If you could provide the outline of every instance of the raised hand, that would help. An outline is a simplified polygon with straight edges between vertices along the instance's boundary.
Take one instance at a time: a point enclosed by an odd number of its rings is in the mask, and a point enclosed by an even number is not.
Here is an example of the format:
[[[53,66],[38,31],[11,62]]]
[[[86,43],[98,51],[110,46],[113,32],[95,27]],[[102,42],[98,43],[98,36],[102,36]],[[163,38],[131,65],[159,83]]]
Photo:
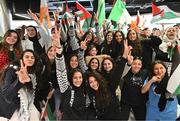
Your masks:
[[[71,16],[69,19],[70,26],[71,25],[73,25],[74,20]]]
[[[94,11],[94,18],[93,18],[96,23],[98,22],[98,18],[96,13]]]
[[[56,52],[59,52],[57,53],[62,52],[62,47],[60,43],[60,41],[61,35],[60,37],[61,27],[58,31],[57,26],[55,26],[55,31],[52,35],[51,37],[52,43],[52,47],[53,45],[56,49]]]
[[[106,21],[106,18],[103,22],[102,26],[105,31],[106,29],[107,19]]]
[[[59,15],[60,11],[58,10],[56,10],[53,12],[55,20],[57,21],[59,19]]]
[[[80,47],[82,50],[86,50],[87,48],[87,44],[86,46],[87,42],[85,41],[81,41],[80,46]]]
[[[36,14],[31,11],[31,9],[28,9],[27,14],[37,23],[39,23],[39,19]]]
[[[133,62],[134,57],[131,55],[131,46],[129,46],[130,48],[130,52],[127,57],[128,63],[128,65],[131,65]]]
[[[20,83],[24,84],[28,82],[30,82],[30,78],[27,71],[27,66],[23,64],[22,60],[20,60],[20,66],[21,64],[20,70],[15,73],[18,75],[18,76]]]
[[[125,39],[124,42],[124,48],[123,57],[127,59],[128,56],[131,52],[132,47],[130,46],[128,46],[128,40]]]

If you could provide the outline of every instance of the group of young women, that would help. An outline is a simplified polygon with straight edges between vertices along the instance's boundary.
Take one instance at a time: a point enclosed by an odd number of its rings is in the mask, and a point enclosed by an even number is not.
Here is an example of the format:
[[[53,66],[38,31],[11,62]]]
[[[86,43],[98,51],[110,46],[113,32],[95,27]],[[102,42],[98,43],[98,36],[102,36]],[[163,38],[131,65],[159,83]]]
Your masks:
[[[100,34],[98,27],[98,23],[96,23],[96,33],[90,30],[82,35],[71,25],[66,34],[61,24],[52,29],[51,40],[45,29],[41,29],[39,36],[35,26],[27,26],[27,35],[21,38],[16,30],[8,30],[4,36],[2,43],[0,43],[0,116],[8,119],[15,120],[32,121],[45,119],[42,114],[44,101],[48,102],[57,120],[128,120],[132,111],[136,120],[176,120],[177,114],[177,98],[166,90],[170,74],[170,69],[175,55],[174,52],[179,43],[177,31],[174,27],[168,28],[164,33],[162,40],[156,36],[150,36],[140,41],[136,30],[129,30],[126,39],[122,31],[119,30],[115,32],[111,31]],[[120,101],[116,93],[118,87],[120,87],[121,93]],[[86,55],[92,57],[87,65],[85,59]],[[106,54],[104,55],[101,63],[97,56],[102,54]],[[37,21],[37,18],[29,11],[30,16]],[[162,60],[152,60],[154,51],[156,54],[156,59]],[[147,56],[150,60],[145,61]],[[167,58],[164,61],[161,57]],[[168,64],[163,62],[168,60]]]

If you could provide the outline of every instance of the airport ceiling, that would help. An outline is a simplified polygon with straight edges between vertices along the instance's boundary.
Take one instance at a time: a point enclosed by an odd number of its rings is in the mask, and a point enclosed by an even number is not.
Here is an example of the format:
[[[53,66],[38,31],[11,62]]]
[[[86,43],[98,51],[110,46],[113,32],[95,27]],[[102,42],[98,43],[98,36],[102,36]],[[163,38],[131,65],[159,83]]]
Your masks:
[[[29,17],[26,12],[29,8],[38,15],[39,15],[40,5],[40,0],[6,0],[8,8],[10,9],[14,20],[28,20],[29,18]],[[152,0],[126,0],[126,7],[130,14],[132,15],[136,15],[138,10],[139,10],[141,14],[147,13],[151,13],[152,11],[151,4]],[[69,9],[74,10],[75,10],[75,1],[79,1],[88,11],[93,12],[93,8],[94,9],[98,6],[94,6],[93,1],[95,0],[67,0]],[[52,16],[52,12],[60,6],[62,6],[62,4],[65,4],[66,0],[47,0],[50,14]],[[162,0],[166,3],[170,4],[172,7],[172,5],[174,6],[170,9],[176,9],[176,11],[180,12],[180,0]],[[105,0],[106,4],[105,3],[106,8],[106,12],[107,16],[108,16],[112,8],[114,0]],[[50,17],[52,18],[54,17]]]

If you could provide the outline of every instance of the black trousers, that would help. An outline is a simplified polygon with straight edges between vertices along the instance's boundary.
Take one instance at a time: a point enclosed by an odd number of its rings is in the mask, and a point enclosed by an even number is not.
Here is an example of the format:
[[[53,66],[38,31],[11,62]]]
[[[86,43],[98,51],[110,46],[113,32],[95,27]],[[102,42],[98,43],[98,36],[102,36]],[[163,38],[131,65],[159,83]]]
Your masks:
[[[129,118],[130,112],[132,108],[132,110],[133,112],[136,120],[145,120],[146,114],[146,106],[145,105],[143,106],[134,106],[123,103],[121,106],[121,119],[124,120],[128,120]]]

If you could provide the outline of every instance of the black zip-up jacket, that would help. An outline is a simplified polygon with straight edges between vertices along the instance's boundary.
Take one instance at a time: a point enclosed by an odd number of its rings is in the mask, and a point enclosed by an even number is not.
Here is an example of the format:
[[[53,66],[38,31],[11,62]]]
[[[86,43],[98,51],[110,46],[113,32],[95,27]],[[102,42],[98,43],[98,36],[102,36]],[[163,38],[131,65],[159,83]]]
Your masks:
[[[124,83],[123,85],[121,94],[122,94],[121,98],[121,102],[132,106],[141,106],[145,105],[146,101],[146,94],[142,94],[141,91],[141,89],[148,75],[146,70],[142,70],[138,73],[136,74],[132,73],[132,72],[130,69],[129,71],[123,78]]]

